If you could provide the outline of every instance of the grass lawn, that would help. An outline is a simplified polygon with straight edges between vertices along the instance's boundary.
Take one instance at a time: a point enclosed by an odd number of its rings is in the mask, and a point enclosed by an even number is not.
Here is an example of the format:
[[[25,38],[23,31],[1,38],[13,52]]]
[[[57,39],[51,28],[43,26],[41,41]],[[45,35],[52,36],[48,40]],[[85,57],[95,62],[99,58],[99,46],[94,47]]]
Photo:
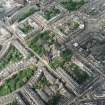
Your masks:
[[[37,11],[35,8],[30,8],[27,12],[23,13],[23,15],[22,16],[18,16],[17,19],[19,23],[21,21],[33,14]]]
[[[72,0],[68,0],[66,1],[62,1],[61,3],[64,7],[70,11],[74,11],[79,9],[79,8],[86,3],[84,2],[86,1],[82,0],[78,2]]]
[[[19,73],[15,75],[11,78],[7,80],[6,81],[0,88],[0,96],[3,96],[8,94],[23,86],[31,77],[33,75],[34,71],[32,67],[31,67],[24,69],[24,70],[19,72]]]
[[[61,96],[57,94],[58,95],[53,96],[52,98],[49,102],[50,105],[58,105],[58,103],[60,100]]]
[[[80,67],[73,63],[73,64],[70,65],[68,69],[65,70],[69,73],[67,74],[70,74],[73,79],[77,81],[76,82],[79,84],[82,84],[87,81],[90,77],[87,73],[87,72],[84,71],[80,69]]]
[[[44,87],[49,85],[49,81],[47,80],[45,76],[43,76],[40,80],[35,86],[34,89],[44,89]]]
[[[60,13],[60,10],[55,8],[55,7],[51,8],[49,10],[45,10],[44,12],[44,16],[43,17],[48,20],[49,20]]]
[[[45,31],[45,32],[39,34],[35,37],[29,42],[28,43],[28,44],[30,48],[41,56],[46,53],[45,49],[44,49],[43,45],[47,44],[46,43],[50,45],[51,44],[55,41],[53,39],[49,34],[51,33],[49,31]]]
[[[62,67],[64,63],[64,59],[61,57],[57,57],[55,58],[51,61],[49,65],[53,68],[55,69],[59,67]]]
[[[76,29],[81,25],[77,22],[74,22],[74,24],[73,28]]]
[[[22,59],[23,56],[21,54],[15,47],[11,46],[9,50],[6,55],[2,58],[0,60],[0,69],[2,69],[6,67],[9,63],[13,63],[18,61]]]
[[[67,49],[63,51],[61,55],[65,61],[70,61],[72,57],[73,53],[68,49]]]
[[[59,67],[63,67],[64,63],[70,61],[71,61],[72,55],[73,55],[71,51],[69,49],[65,49],[67,50],[62,51],[60,56],[55,58],[50,62],[50,66],[55,69]]]
[[[35,27],[31,27],[27,22],[25,25],[24,23],[22,29],[20,26],[20,29],[22,32],[26,34],[31,32],[34,28]]]

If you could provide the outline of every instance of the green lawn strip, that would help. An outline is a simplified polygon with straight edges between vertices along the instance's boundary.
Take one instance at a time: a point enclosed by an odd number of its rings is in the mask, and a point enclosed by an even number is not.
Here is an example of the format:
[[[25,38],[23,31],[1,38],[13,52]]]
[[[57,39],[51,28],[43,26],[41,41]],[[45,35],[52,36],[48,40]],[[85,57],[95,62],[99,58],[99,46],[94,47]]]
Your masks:
[[[40,89],[40,90],[44,89],[44,87],[49,85],[49,81],[47,80],[45,76],[44,75],[34,87],[34,89]]]
[[[39,34],[31,40],[28,44],[30,48],[41,56],[46,53],[46,52],[43,46],[44,44],[48,43],[49,45],[53,43],[54,41],[52,37],[48,35],[51,33],[49,31],[45,31],[45,32]]]
[[[0,88],[0,96],[3,96],[8,94],[23,86],[26,82],[30,79],[34,72],[33,68],[29,67],[30,68],[27,68],[21,71],[17,74],[13,76],[13,77],[7,80],[6,80],[5,84],[3,84]]]
[[[82,0],[78,2],[72,0],[68,0],[66,1],[62,1],[61,3],[64,7],[70,11],[74,11],[79,9],[79,8],[86,3],[84,2],[86,1]]]
[[[48,20],[49,20],[60,13],[60,10],[55,8],[54,6],[53,8],[51,8],[48,10],[44,11],[44,18]]]
[[[23,56],[22,55],[15,47],[11,46],[9,50],[5,56],[4,57],[0,59],[0,69],[2,69],[6,67],[9,63],[13,63],[18,61],[22,59]]]

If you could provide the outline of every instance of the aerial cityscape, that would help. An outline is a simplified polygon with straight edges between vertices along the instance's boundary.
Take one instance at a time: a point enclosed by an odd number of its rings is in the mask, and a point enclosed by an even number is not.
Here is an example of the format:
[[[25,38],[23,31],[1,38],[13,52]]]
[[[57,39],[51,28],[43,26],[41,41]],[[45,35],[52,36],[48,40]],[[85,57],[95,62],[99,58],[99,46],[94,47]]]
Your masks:
[[[0,105],[105,105],[105,0],[0,0]]]

